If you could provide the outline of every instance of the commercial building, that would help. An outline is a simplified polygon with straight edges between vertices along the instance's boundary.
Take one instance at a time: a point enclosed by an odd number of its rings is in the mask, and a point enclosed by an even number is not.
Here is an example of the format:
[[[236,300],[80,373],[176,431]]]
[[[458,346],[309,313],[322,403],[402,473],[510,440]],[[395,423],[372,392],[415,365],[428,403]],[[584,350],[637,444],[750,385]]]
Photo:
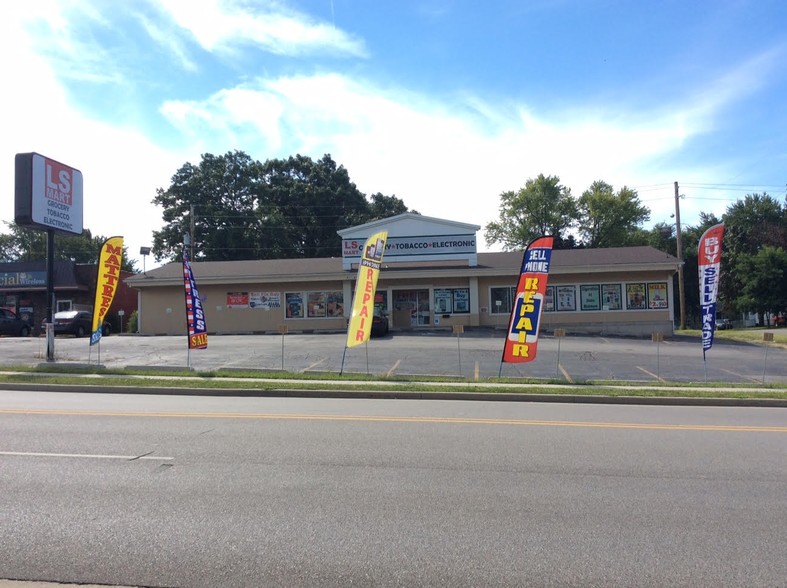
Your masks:
[[[46,317],[47,307],[47,278],[46,261],[0,263],[0,307],[6,308],[14,312],[30,325],[32,333],[36,333]],[[87,310],[92,312],[94,302],[97,271],[97,264],[79,264],[72,261],[56,261],[54,265],[54,295],[53,312],[69,310]],[[137,294],[121,281],[106,319],[112,324],[113,331],[119,330],[121,319],[118,312],[122,310],[125,321],[137,307]],[[121,272],[121,278],[125,279],[132,275],[130,272]]]
[[[507,323],[522,259],[522,252],[477,252],[477,226],[407,213],[340,231],[342,258],[266,260],[192,263],[192,268],[204,307],[209,333],[223,334],[338,331],[346,329],[361,250],[368,236],[387,229],[388,239],[374,303],[387,315],[392,330],[450,329],[459,324],[466,328],[503,328]],[[650,247],[554,250],[541,328],[547,332],[562,327],[568,332],[640,335],[657,332],[671,336],[674,327],[673,280],[680,260]],[[182,263],[172,263],[126,279],[126,284],[139,291],[139,331],[143,334],[185,334],[186,326]]]

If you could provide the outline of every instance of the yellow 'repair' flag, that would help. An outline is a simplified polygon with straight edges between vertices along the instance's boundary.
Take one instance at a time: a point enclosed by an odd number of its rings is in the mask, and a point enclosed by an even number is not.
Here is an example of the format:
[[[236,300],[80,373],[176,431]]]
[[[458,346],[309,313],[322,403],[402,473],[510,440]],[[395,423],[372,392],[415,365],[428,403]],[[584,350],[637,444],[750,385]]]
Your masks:
[[[353,347],[369,340],[372,326],[375,294],[387,238],[387,231],[382,231],[369,237],[364,246],[358,272],[356,287],[348,330],[346,347]]]

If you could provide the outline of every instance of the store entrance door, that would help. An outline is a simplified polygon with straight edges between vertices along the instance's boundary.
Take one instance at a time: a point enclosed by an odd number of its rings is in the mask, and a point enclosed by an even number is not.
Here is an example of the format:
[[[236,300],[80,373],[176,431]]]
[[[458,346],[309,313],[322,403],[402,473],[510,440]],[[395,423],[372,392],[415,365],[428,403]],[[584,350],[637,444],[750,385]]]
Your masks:
[[[430,322],[429,294],[429,290],[393,290],[393,328],[406,330],[421,327],[429,326]]]

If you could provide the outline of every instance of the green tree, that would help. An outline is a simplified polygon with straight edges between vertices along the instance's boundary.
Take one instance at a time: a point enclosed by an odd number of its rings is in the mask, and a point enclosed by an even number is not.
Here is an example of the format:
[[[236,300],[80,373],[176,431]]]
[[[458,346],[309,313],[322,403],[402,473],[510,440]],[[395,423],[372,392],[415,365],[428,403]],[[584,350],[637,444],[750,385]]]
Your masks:
[[[611,185],[602,181],[596,181],[582,195],[577,202],[579,214],[578,229],[584,245],[590,248],[626,246],[632,244],[632,238],[637,238],[643,223],[650,219],[650,210],[640,202],[637,192],[625,186],[615,193]]]
[[[181,260],[184,235],[191,233],[192,223],[194,229],[193,242],[196,259],[222,260],[233,259],[251,259],[259,257],[259,250],[273,243],[273,238],[261,229],[257,211],[261,187],[261,166],[242,151],[232,151],[220,157],[204,153],[198,167],[186,162],[173,176],[171,186],[166,190],[159,188],[153,202],[163,208],[164,228],[153,233],[153,254],[158,261],[164,258]]]
[[[754,254],[742,254],[736,259],[735,264],[738,273],[747,277],[742,284],[740,293],[735,302],[736,309],[741,312],[754,312],[761,316],[766,313],[777,314],[781,312],[787,312],[787,251],[781,248],[766,245]]]
[[[7,262],[24,262],[45,260],[47,253],[47,232],[20,226],[14,223],[5,223],[10,232],[6,234],[0,234],[0,261]],[[81,235],[67,236],[56,233],[54,237],[55,261],[69,260],[86,264],[97,263],[101,246],[107,238],[103,236],[93,237],[90,229],[85,229]],[[129,259],[125,245],[120,268],[124,271],[136,272],[135,262]]]
[[[398,215],[407,212],[418,214],[417,211],[409,210],[403,201],[395,196],[388,196],[378,192],[370,196],[368,219],[366,222]]]
[[[306,156],[296,155],[284,160],[271,160],[262,165],[263,181],[261,191],[261,204],[264,211],[263,216],[268,221],[267,229],[274,233],[280,246],[270,257],[281,258],[328,257],[341,255],[341,242],[337,235],[337,230],[366,222],[370,217],[369,205],[365,197],[350,180],[348,172],[343,166],[338,166],[328,154],[316,162]]]
[[[787,206],[783,206],[778,200],[766,194],[751,194],[729,206],[723,216],[725,230],[722,247],[722,269],[720,287],[720,297],[740,311],[752,307],[742,294],[747,286],[750,277],[746,269],[751,266],[737,262],[744,257],[755,255],[762,249],[769,246],[787,250]],[[759,315],[759,323],[764,322],[763,311],[756,311]],[[784,290],[784,282],[780,287]]]
[[[555,248],[565,247],[569,239],[568,231],[572,228],[576,214],[576,204],[569,189],[561,185],[559,177],[542,175],[527,180],[525,186],[516,191],[507,191],[500,194],[499,215],[498,220],[488,223],[485,228],[485,237],[488,244],[499,243],[508,251],[524,249],[530,241],[542,235],[551,235],[555,237]]]
[[[347,227],[408,211],[399,198],[376,193],[369,202],[350,180],[347,170],[336,164],[328,154],[317,161],[301,155],[259,163],[239,150],[220,156],[204,154],[199,165],[185,164],[175,173],[170,188],[158,190],[153,202],[163,208],[164,229],[154,232],[153,252],[156,259],[182,259],[183,235],[194,229],[192,239],[195,260],[276,259],[306,257],[328,257],[341,255],[341,243],[336,231]]]

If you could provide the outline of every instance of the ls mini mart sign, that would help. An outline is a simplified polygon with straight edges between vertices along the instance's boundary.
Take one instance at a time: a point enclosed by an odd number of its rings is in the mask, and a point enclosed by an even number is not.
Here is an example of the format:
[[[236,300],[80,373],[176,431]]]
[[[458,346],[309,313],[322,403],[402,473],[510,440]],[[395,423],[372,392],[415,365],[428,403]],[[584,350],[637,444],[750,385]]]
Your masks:
[[[15,156],[15,222],[19,225],[44,230],[53,230],[64,233],[80,235],[83,231],[83,182],[82,173],[78,170],[36,153],[22,153]]]

